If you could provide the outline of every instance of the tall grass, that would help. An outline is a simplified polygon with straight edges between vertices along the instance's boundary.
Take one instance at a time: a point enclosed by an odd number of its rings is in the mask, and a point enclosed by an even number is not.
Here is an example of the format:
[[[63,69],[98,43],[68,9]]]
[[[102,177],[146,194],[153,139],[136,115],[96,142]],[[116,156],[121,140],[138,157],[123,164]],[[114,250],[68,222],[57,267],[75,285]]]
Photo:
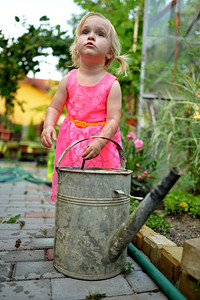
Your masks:
[[[177,99],[171,95],[169,95],[169,101],[162,101],[160,104],[160,110],[159,115],[152,126],[149,129],[151,137],[149,140],[150,146],[154,154],[158,159],[161,165],[167,168],[174,166],[179,167],[187,178],[187,184],[185,178],[181,181],[185,181],[185,188],[196,194],[200,194],[200,77],[199,73],[191,73],[191,74],[180,72],[176,73],[177,82],[175,87],[183,97]]]

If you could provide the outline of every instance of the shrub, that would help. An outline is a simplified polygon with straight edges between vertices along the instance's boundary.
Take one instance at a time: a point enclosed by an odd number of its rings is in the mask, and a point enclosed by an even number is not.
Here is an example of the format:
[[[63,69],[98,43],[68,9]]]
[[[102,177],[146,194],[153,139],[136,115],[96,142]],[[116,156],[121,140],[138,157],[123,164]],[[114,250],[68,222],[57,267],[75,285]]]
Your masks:
[[[155,210],[150,216],[146,222],[145,224],[153,230],[158,232],[163,233],[165,234],[168,230],[170,228],[170,224],[164,219],[162,214],[159,212]],[[140,202],[137,200],[135,200],[131,199],[130,204],[130,213],[132,213],[136,208],[139,204]]]
[[[124,127],[121,133],[123,146],[126,158],[127,159],[126,168],[133,171],[131,178],[131,194],[135,196],[139,196],[144,197],[150,190],[152,186],[154,174],[156,167],[156,163],[155,159],[151,157],[149,149],[147,140],[143,141],[142,139],[137,139],[133,131],[129,131],[129,127]]]
[[[196,196],[188,192],[184,191],[178,191],[176,190],[171,192],[164,198],[165,212],[167,214],[177,215],[176,214],[182,215],[186,213],[191,216],[194,217],[199,217],[200,215],[200,195]]]
[[[23,126],[20,124],[14,124],[13,128],[13,132],[16,133],[22,133],[23,129]]]

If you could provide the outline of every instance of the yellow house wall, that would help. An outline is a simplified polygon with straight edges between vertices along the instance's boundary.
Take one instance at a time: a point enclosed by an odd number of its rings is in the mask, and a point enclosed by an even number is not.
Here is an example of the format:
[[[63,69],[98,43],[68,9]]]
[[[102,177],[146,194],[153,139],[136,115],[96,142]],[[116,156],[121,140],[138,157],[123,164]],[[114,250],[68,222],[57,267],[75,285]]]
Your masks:
[[[16,98],[21,101],[24,101],[24,112],[21,111],[20,107],[16,105],[14,114],[12,117],[12,122],[24,125],[29,125],[29,124],[32,118],[34,124],[40,124],[44,119],[45,114],[47,106],[49,105],[52,99],[47,93],[37,87],[33,86],[30,84],[21,82],[19,85],[20,87],[17,92]],[[39,106],[44,106],[44,111],[38,112],[33,109]],[[5,113],[5,106],[4,108],[1,104],[1,114]]]

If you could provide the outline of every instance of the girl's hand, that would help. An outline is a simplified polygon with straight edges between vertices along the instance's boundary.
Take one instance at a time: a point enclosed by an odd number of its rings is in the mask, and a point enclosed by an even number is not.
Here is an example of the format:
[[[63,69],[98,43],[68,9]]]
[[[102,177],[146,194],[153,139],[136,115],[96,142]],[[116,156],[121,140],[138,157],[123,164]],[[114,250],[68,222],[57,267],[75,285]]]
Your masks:
[[[53,126],[49,126],[44,129],[43,130],[41,136],[41,141],[44,147],[48,148],[48,149],[52,147],[53,145],[51,138],[55,141],[57,141],[57,138],[56,131]]]
[[[101,148],[100,143],[96,140],[88,144],[83,154],[82,153],[82,157],[86,160],[88,160],[94,158],[98,156],[101,150]]]

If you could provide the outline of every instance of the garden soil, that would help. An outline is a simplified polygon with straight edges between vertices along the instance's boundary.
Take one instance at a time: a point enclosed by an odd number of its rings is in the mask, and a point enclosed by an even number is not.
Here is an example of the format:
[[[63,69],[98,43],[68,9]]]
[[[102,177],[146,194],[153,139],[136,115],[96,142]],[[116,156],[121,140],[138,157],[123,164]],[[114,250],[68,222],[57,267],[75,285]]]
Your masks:
[[[177,215],[176,216],[170,215],[164,216],[165,220],[171,225],[169,230],[166,232],[165,236],[170,240],[174,242],[178,246],[183,246],[185,240],[196,238],[200,238],[200,218],[193,218],[186,214],[181,216]]]

